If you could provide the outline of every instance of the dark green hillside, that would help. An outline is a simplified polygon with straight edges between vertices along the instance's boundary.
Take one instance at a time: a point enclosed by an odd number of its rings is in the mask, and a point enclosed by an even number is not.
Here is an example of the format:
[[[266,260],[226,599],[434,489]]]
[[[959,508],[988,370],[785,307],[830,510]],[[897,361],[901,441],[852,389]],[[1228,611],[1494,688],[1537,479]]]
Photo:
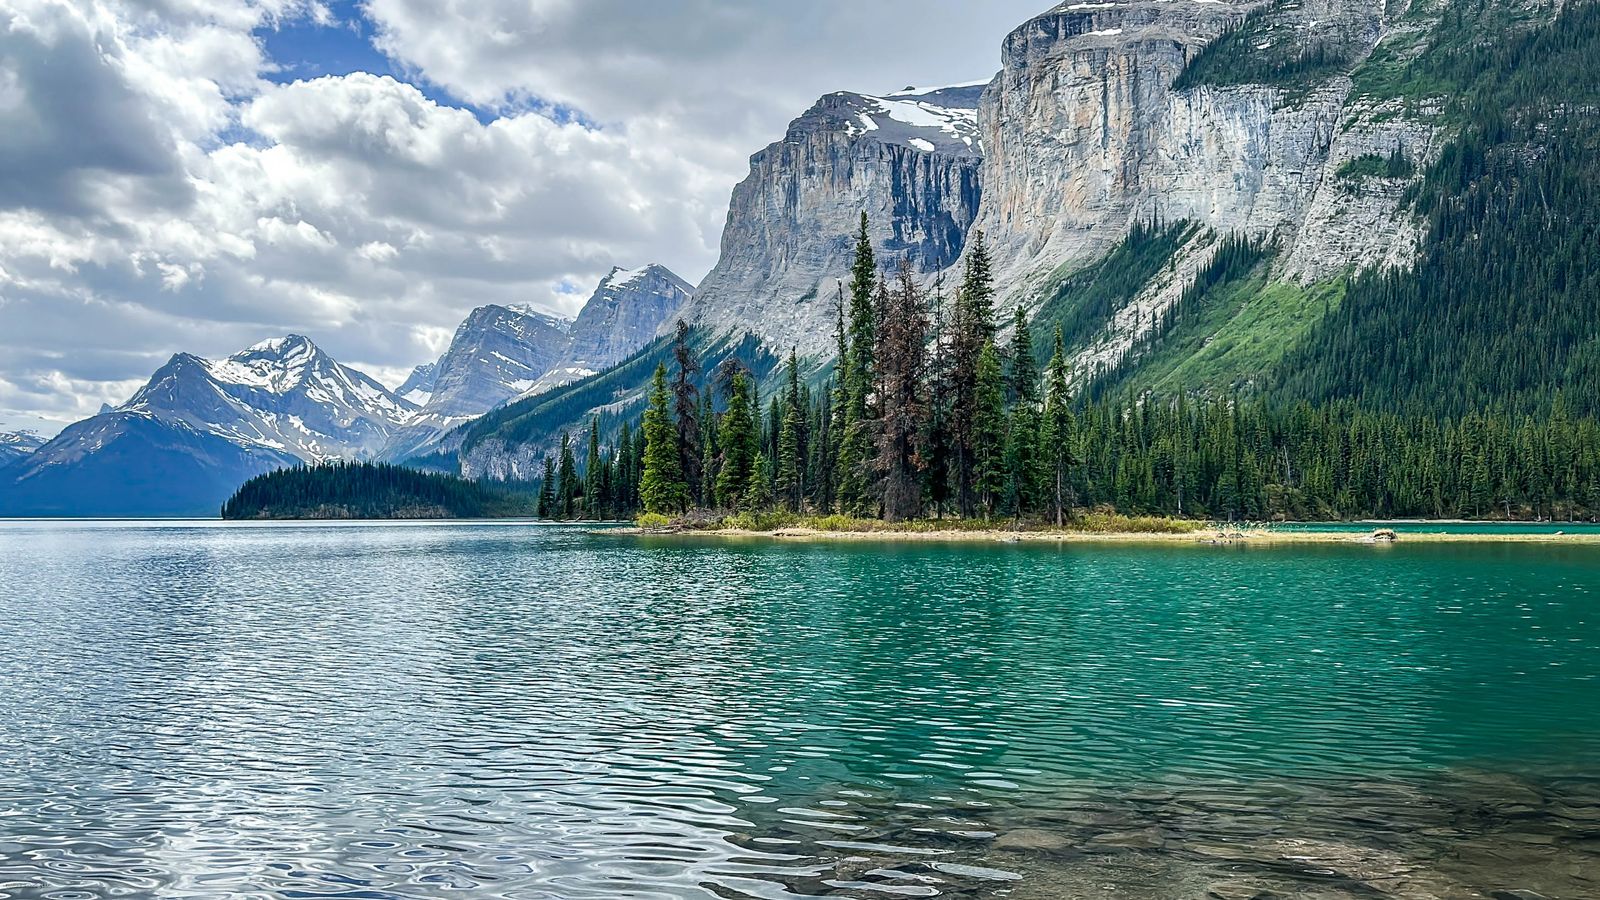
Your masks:
[[[1180,248],[1199,234],[1201,228],[1185,221],[1169,224],[1140,222],[1134,225],[1125,239],[1099,261],[1059,278],[1035,316],[1033,330],[1036,340],[1036,357],[1041,364],[1048,359],[1051,349],[1048,338],[1060,326],[1070,349],[1086,347],[1110,322],[1115,314],[1129,304],[1154,279],[1168,268]]]
[[[603,435],[613,433],[625,421],[636,421],[645,404],[643,389],[658,364],[672,362],[672,338],[666,337],[656,340],[618,366],[556,390],[497,409],[463,427],[462,456],[484,442],[494,441],[535,446],[555,446],[563,431],[576,433],[587,429],[593,416],[599,415]],[[714,371],[725,359],[739,358],[758,381],[765,379],[778,368],[779,358],[750,336],[733,345],[723,341],[705,347],[693,331],[689,341],[701,359],[704,373]]]
[[[1417,208],[1428,226],[1421,259],[1413,271],[1361,275],[1352,281],[1345,301],[1284,360],[1274,391],[1282,397],[1315,400],[1351,399],[1366,407],[1457,415],[1503,403],[1517,410],[1545,411],[1561,393],[1577,414],[1600,410],[1600,197],[1600,2],[1570,3],[1553,25],[1501,41],[1473,40],[1437,48],[1423,59],[1442,82],[1468,84],[1460,107],[1466,131],[1429,170],[1417,192]]]
[[[394,465],[366,463],[338,463],[290,468],[258,476],[245,483],[221,508],[223,519],[400,519],[485,518],[534,515],[535,492],[514,485],[480,483],[438,473],[425,473]]]

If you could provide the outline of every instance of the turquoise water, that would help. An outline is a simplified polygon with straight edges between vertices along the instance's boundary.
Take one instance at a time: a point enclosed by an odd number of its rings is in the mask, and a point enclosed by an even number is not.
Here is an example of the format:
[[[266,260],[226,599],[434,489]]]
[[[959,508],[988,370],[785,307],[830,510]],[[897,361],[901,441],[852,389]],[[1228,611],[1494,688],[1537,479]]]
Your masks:
[[[1031,897],[1343,896],[1472,897],[1525,889],[1553,898],[1600,895],[1600,548],[1505,545],[1279,547],[786,544],[649,539],[528,525],[267,525],[14,522],[0,525],[0,611],[9,647],[0,658],[0,897],[579,897],[984,896]]]

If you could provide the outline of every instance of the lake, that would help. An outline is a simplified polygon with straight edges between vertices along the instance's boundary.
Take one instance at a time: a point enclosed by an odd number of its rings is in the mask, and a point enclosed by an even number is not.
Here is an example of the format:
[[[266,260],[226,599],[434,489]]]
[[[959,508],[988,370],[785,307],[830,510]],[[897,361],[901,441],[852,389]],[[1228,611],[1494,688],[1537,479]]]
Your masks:
[[[854,897],[1167,898],[1600,897],[1600,547],[1483,544],[1273,547],[784,543],[629,537],[526,524],[0,523],[0,614],[8,646],[0,658],[0,897],[187,897],[377,898]]]

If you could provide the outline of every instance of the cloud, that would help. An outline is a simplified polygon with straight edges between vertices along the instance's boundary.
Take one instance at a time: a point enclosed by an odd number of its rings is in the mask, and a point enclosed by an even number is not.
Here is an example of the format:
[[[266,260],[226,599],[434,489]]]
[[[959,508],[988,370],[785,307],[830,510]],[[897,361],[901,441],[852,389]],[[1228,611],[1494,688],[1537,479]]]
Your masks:
[[[62,215],[84,216],[119,200],[157,206],[182,207],[190,197],[175,142],[125,76],[125,58],[117,43],[72,9],[57,5],[25,3],[0,11],[0,209],[29,208]],[[138,196],[113,198],[114,194]]]
[[[344,27],[325,4],[300,0],[11,0],[0,12],[0,420],[43,416],[62,423],[118,400],[176,350],[222,355],[272,334],[304,331],[343,361],[392,377],[433,356],[469,309],[485,303],[531,303],[571,313],[611,265],[660,261],[696,279],[714,263],[728,196],[752,152],[782,135],[784,125],[824,91],[978,77],[997,67],[999,38],[1038,4],[899,1],[867,5],[826,0],[794,7],[715,0],[623,4],[620,0],[482,0],[473,4],[371,0],[364,7],[403,80],[356,71],[283,84],[261,36],[282,25]]]

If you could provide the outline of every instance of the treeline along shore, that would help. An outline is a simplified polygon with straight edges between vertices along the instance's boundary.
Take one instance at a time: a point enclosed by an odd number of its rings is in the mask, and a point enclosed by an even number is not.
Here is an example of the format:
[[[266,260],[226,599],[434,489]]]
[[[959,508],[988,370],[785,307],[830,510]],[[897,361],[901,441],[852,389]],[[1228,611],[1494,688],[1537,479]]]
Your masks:
[[[728,519],[747,524],[764,513],[844,517],[893,523],[957,520],[993,527],[1086,525],[1085,509],[1125,517],[1134,528],[1170,530],[1156,520],[1315,521],[1388,518],[1592,521],[1600,511],[1600,421],[1572,415],[1558,396],[1542,416],[1492,409],[1455,417],[1371,410],[1351,401],[1286,403],[1265,397],[1119,396],[1087,402],[1075,395],[1062,333],[1037,341],[1021,309],[1012,311],[1009,333],[1001,337],[988,256],[980,234],[952,299],[918,285],[903,265],[890,279],[880,273],[863,223],[849,286],[837,303],[837,360],[826,383],[813,389],[792,353],[782,389],[763,401],[750,374],[735,361],[702,374],[681,326],[672,365],[657,369],[642,422],[607,447],[591,429],[586,477],[579,477],[569,439],[546,464],[544,514],[559,517],[650,517],[710,526]]]
[[[222,511],[229,517],[477,517],[530,514],[553,520],[645,519],[695,528],[796,526],[809,519],[879,523],[903,530],[1069,530],[1185,533],[1197,522],[1319,521],[1404,518],[1521,521],[1593,521],[1600,512],[1600,422],[1555,397],[1539,415],[1496,407],[1453,417],[1369,408],[1355,401],[1289,402],[1265,394],[1077,396],[1061,328],[1039,340],[1019,307],[1002,334],[987,251],[979,234],[953,297],[918,284],[904,264],[887,277],[874,256],[863,217],[850,278],[837,299],[835,363],[820,377],[807,377],[793,352],[772,396],[760,397],[756,377],[734,357],[704,372],[681,322],[669,365],[656,369],[642,417],[605,436],[597,420],[578,441],[566,433],[533,485],[495,485],[389,466],[340,465],[291,470],[250,481]]]

